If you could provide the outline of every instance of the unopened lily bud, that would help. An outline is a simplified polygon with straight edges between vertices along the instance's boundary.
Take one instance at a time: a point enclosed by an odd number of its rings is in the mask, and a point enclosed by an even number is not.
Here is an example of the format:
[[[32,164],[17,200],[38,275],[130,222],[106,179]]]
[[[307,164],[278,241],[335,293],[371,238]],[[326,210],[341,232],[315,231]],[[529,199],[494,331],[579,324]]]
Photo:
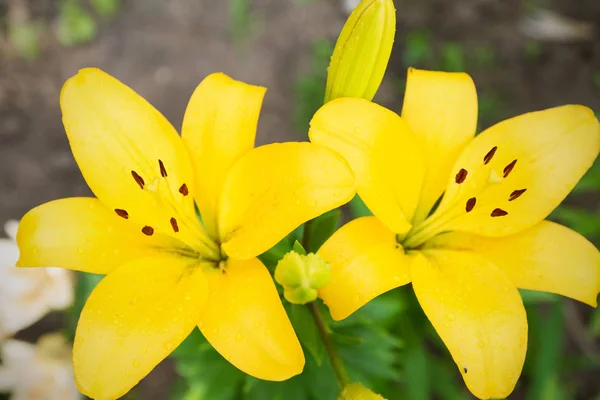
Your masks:
[[[358,383],[350,383],[344,387],[337,400],[386,400],[382,396],[375,393]]]
[[[384,75],[390,56],[394,39],[396,23],[394,6],[392,0],[363,0],[351,14],[338,37],[328,71],[325,102],[341,97],[354,97],[372,100],[380,85]]]
[[[297,304],[304,304],[316,300],[319,288],[329,283],[331,276],[330,265],[318,255],[311,253],[304,255],[299,254],[295,251],[291,251],[284,256],[279,262],[275,271],[275,280],[284,287],[284,296],[290,303]]]

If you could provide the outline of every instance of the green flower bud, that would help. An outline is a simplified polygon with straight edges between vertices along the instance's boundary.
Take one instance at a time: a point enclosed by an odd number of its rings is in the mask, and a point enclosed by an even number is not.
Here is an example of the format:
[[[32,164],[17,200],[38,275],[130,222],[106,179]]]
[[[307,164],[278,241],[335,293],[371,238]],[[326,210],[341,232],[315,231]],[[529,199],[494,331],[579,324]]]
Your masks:
[[[304,255],[299,254],[295,251],[291,251],[284,256],[279,262],[275,271],[275,280],[284,287],[284,296],[290,303],[297,304],[304,304],[316,300],[319,288],[329,283],[331,276],[330,265],[318,255],[311,253]]]
[[[380,395],[376,394],[370,390],[358,383],[350,383],[344,387],[337,400],[386,400]]]
[[[328,71],[325,102],[341,97],[354,97],[372,100],[380,85],[384,75],[390,56],[394,39],[396,23],[394,6],[392,0],[362,0],[355,10],[351,13],[342,30],[336,44]]]

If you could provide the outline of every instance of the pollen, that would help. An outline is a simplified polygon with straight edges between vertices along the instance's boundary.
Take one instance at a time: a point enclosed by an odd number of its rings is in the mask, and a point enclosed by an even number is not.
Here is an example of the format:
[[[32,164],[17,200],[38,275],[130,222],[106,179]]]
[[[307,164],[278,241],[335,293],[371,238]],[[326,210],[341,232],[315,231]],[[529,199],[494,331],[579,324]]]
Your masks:
[[[509,197],[509,201],[512,201],[516,199],[522,195],[528,189],[518,189],[520,190],[515,190],[511,193]]]
[[[516,159],[514,160],[504,168],[503,173],[503,177],[505,178],[510,174],[514,167],[517,161]]]
[[[475,197],[473,197],[469,199],[466,204],[466,212],[468,212],[472,211],[472,210],[476,204],[476,200],[477,201]]]
[[[144,226],[142,229],[142,233],[143,233],[148,236],[152,236],[154,232],[154,229],[150,226]]]
[[[127,211],[122,209],[117,209],[113,210],[115,211],[117,215],[125,219],[128,219],[129,216]]]
[[[141,189],[144,189],[145,182],[144,180],[139,174],[132,170],[131,173],[132,176],[136,183],[139,185]]]
[[[189,193],[189,191],[187,186],[184,182],[179,189],[179,191],[183,196],[187,196]]]
[[[464,182],[468,174],[468,171],[462,168],[461,168],[459,172],[456,174],[455,181],[458,184],[460,184]]]
[[[166,178],[168,176],[167,173],[167,172],[163,163],[161,159],[158,160],[160,172],[162,177]]]
[[[486,165],[491,161],[495,154],[497,150],[497,146],[494,146],[484,157],[484,164]]]
[[[179,229],[177,221],[173,216],[170,220],[170,222],[174,232],[176,233],[179,232]]]
[[[496,208],[492,211],[491,216],[494,217],[498,217],[508,215],[508,212],[499,208]]]

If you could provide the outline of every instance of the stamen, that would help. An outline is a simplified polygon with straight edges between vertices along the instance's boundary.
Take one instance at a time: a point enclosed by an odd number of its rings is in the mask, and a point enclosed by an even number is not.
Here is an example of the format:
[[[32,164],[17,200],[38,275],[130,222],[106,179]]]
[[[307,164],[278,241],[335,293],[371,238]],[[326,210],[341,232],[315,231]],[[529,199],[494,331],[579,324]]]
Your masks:
[[[144,184],[145,184],[144,180],[139,174],[132,170],[131,173],[133,178],[140,187],[142,189],[144,189]]]
[[[492,217],[497,217],[504,216],[508,214],[508,212],[499,208],[497,208],[493,210],[491,214]]]
[[[148,236],[152,236],[154,232],[154,229],[150,226],[144,226],[142,229],[142,233],[143,233]]]
[[[522,195],[527,189],[522,189],[518,190],[515,190],[510,194],[509,201],[512,201],[516,199]]]
[[[113,211],[115,211],[117,215],[125,219],[128,219],[128,212],[126,210],[120,209],[116,209]]]
[[[158,160],[159,164],[160,172],[162,177],[166,178],[167,176],[167,172],[162,161],[160,159]]]
[[[458,184],[460,184],[464,182],[467,176],[468,172],[467,170],[461,168],[461,170],[456,174],[455,181]]]
[[[486,165],[491,161],[494,156],[496,151],[497,151],[497,146],[494,146],[484,157],[484,164]]]
[[[472,210],[476,204],[476,198],[474,197],[468,200],[466,204],[466,212],[468,212],[472,211]]]
[[[503,177],[506,178],[510,173],[513,169],[517,161],[517,159],[514,160],[504,168],[503,173]]]
[[[179,232],[178,223],[177,225],[177,221],[173,216],[170,220],[171,225],[175,233]]]
[[[185,183],[179,188],[179,192],[184,196],[187,196],[189,193],[188,189],[186,184]]]

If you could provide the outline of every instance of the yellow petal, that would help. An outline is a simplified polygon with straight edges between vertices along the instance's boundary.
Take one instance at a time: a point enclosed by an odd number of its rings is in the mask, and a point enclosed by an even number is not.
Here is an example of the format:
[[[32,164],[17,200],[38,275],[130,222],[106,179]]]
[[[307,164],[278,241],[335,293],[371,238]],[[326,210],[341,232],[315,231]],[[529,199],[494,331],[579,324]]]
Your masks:
[[[131,89],[109,75],[97,69],[84,69],[65,83],[61,95],[61,106],[65,128],[73,154],[86,181],[97,197],[110,209],[121,209],[127,211],[131,220],[160,232],[175,235],[170,219],[175,218],[180,226],[177,236],[189,242],[189,237],[196,237],[203,234],[196,217],[192,196],[186,196],[180,190],[184,184],[190,192],[194,193],[193,171],[186,149],[176,131],[161,113]]]
[[[453,219],[444,226],[444,230],[457,230],[489,236],[506,236],[528,228],[543,220],[567,195],[593,163],[600,149],[600,124],[590,109],[582,106],[568,105],[522,115],[502,122],[481,133],[466,147],[453,167],[446,195],[435,214],[455,215]],[[467,201],[473,197],[477,200],[471,212],[465,212]],[[465,180],[461,183],[457,183],[461,168]]]
[[[73,363],[76,382],[81,392],[90,397],[98,400],[119,398],[126,393],[177,347],[189,334],[200,319],[208,296],[208,289],[206,279],[194,260],[180,257],[164,256],[137,259],[117,269],[103,279],[88,298],[78,323],[73,352]]]
[[[157,234],[150,237],[140,232],[139,226],[118,216],[114,211],[107,208],[94,198],[67,198],[49,202],[34,208],[25,215],[20,222],[17,237],[20,252],[19,267],[45,267],[52,266],[100,274],[107,274],[117,267],[135,258],[152,253],[157,254],[161,248],[176,248],[178,242],[169,236]]]
[[[477,95],[474,83],[470,76],[465,73],[452,73],[420,70],[409,68],[407,76],[406,89],[402,111],[402,118],[406,120],[416,135],[423,138],[426,169],[425,176],[415,222],[419,221],[424,219],[443,192],[448,181],[450,171],[460,152],[474,136],[476,131],[478,111]]]
[[[266,89],[262,87],[250,85],[232,79],[221,73],[214,73],[204,79],[193,93],[185,113],[182,130],[182,137],[190,154],[196,172],[195,176],[196,182],[194,195],[207,230],[213,237],[217,238],[217,201],[226,175],[232,165],[244,154],[253,148],[261,105]]]
[[[431,250],[424,253],[427,257],[417,256],[411,271],[415,293],[425,313],[449,350],[469,389],[474,395],[482,399],[497,398],[504,398],[511,393],[521,372],[527,348],[527,319],[519,292],[503,273],[493,264],[477,255],[466,252]]]
[[[319,296],[329,308],[333,320],[342,320],[380,294],[410,282],[410,259],[404,252],[401,246],[397,244],[394,233],[375,217],[363,217],[354,220],[345,225],[333,234],[321,247],[317,253],[331,265],[331,282],[319,290]]]
[[[204,314],[198,325],[205,337],[222,356],[242,371],[257,378],[274,381],[281,381],[301,373],[305,362],[301,347],[281,302],[271,277],[265,266],[257,258],[243,261],[228,260],[224,272],[214,270],[207,273],[210,289],[210,297]]]
[[[357,192],[371,211],[395,233],[405,233],[411,228],[410,224],[417,206],[421,189],[424,171],[420,143],[406,122],[390,110],[362,99],[342,98],[328,103],[319,110],[312,119],[309,134],[311,142],[326,146],[340,153],[349,163],[356,177]]]
[[[237,259],[247,259],[258,255],[269,249],[299,225],[349,201],[355,195],[353,175],[345,162],[339,155],[328,149],[314,144],[302,142],[303,143],[277,143],[259,147],[249,152],[233,166],[225,182],[219,205],[219,228],[224,250],[230,256]]]
[[[478,253],[498,266],[518,288],[556,293],[584,302],[592,306],[597,306],[597,296],[600,291],[600,252],[585,238],[573,230],[549,221],[543,221],[530,228],[517,234],[501,238],[492,238],[457,232],[440,235],[427,245],[468,250]]]

